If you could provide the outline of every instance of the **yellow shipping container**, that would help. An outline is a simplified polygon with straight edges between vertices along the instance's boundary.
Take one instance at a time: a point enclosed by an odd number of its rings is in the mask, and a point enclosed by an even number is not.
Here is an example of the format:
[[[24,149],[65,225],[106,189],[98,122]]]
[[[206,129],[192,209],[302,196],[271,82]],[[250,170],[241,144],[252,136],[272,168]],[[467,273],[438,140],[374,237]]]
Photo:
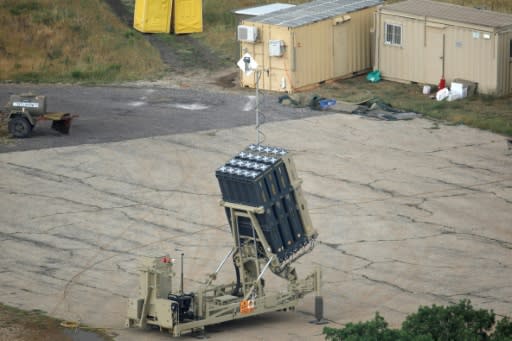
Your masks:
[[[193,33],[202,32],[203,30],[202,5],[202,0],[174,0],[173,30],[175,34]]]
[[[172,0],[135,0],[134,21],[133,27],[139,31],[145,33],[170,33],[172,6]]]

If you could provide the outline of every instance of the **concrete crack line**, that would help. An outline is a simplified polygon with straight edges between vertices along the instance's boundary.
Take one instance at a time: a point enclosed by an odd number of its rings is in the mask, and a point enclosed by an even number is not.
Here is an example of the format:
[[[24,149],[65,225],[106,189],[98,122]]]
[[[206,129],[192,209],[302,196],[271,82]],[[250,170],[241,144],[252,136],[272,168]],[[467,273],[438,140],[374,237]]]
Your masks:
[[[74,250],[75,252],[76,248],[70,249],[68,248],[58,247],[55,245],[44,242],[39,240],[35,240],[27,238],[23,238],[12,234],[8,234],[0,231],[0,236],[4,237],[6,239],[2,239],[1,242],[9,241],[13,241],[13,240],[18,242],[31,244],[32,246],[36,246],[41,248],[48,249],[54,252],[58,250],[71,253],[70,254],[70,256],[72,256]]]
[[[337,205],[344,202],[340,199],[331,198],[317,193],[312,192],[308,192],[304,191],[308,196],[314,197],[318,199],[323,200],[330,202],[336,203],[336,205]]]
[[[97,265],[112,259],[120,255],[118,254],[113,254],[98,260],[95,259],[100,256],[101,250],[94,255],[94,256],[90,258],[89,263],[85,265],[83,269],[78,272],[69,279],[67,281],[63,288],[62,293],[61,299],[58,301],[50,312],[50,315],[54,313],[59,306],[66,300],[68,292],[77,279],[85,272],[93,268]],[[152,245],[171,240],[175,241],[176,239],[184,237],[189,237],[192,235],[200,233],[208,229],[207,228],[193,232],[184,234],[163,239],[160,239],[125,250],[123,250],[124,253],[129,254],[133,256],[133,252],[144,248]]]
[[[320,262],[313,262],[314,265],[319,266],[323,269],[321,270],[327,269],[345,274],[346,275],[351,275],[351,271],[349,271],[335,267],[336,266],[325,265],[324,263]]]
[[[21,196],[30,197],[37,197],[46,199],[63,201],[69,203],[76,205],[89,207],[92,208],[96,210],[101,210],[103,207],[78,201],[63,197],[57,196],[53,196],[49,195],[32,193],[24,192],[13,191],[9,191],[8,194]]]
[[[434,238],[445,235],[447,233],[442,232],[440,233],[432,234],[428,235],[412,237],[393,239],[388,239],[366,240],[361,240],[339,244],[339,246],[344,246],[359,244],[370,243],[374,243],[395,242],[402,242],[414,240],[422,240],[427,239]]]
[[[18,272],[19,276],[28,273],[34,274],[37,279],[41,282],[41,275],[50,279],[58,282],[63,283],[67,282],[67,279],[61,278],[50,273],[46,271],[36,270],[27,270]],[[102,288],[82,282],[75,282],[80,286],[91,289],[100,289],[102,293],[106,293],[112,296],[117,296],[127,298],[127,296],[122,295],[116,292],[111,291],[106,287]],[[58,268],[54,268],[53,270],[58,270]],[[49,283],[51,282],[46,282]],[[45,295],[47,294],[42,294]]]
[[[67,227],[75,225],[74,223],[69,223],[67,224],[57,225],[41,231],[37,232],[30,232],[20,231],[10,232],[6,232],[7,235],[14,235],[18,234],[25,235],[45,235],[57,228]]]
[[[52,235],[52,236],[66,240],[77,242],[88,246],[87,250],[88,249],[98,249],[99,251],[103,251],[121,254],[127,254],[122,250],[120,250],[111,248],[107,248],[102,245],[98,245],[98,243],[93,242],[83,239],[74,237],[67,235],[57,233]],[[136,245],[141,245],[140,241],[122,238],[119,236],[113,237],[109,235],[96,233],[97,239],[100,240],[111,240],[110,246],[113,242],[123,241],[124,243],[128,243]]]
[[[25,173],[31,176],[36,177],[42,178],[47,180],[61,183],[64,181],[57,180],[54,178],[66,180],[66,181],[70,182],[70,186],[77,183],[93,190],[99,193],[107,196],[111,196],[115,198],[125,200],[134,204],[143,204],[149,207],[153,207],[157,209],[169,210],[161,206],[151,205],[147,203],[137,201],[135,198],[125,195],[118,193],[112,192],[102,189],[100,189],[87,182],[82,179],[74,178],[62,175],[58,175],[45,171],[46,170],[36,168],[19,165],[12,163],[7,163],[12,167],[20,169]],[[39,196],[45,197],[41,194],[20,193],[21,194]],[[69,199],[65,198],[55,197],[55,199],[59,199],[74,202]],[[88,206],[100,209],[102,207],[94,205],[90,205]],[[88,205],[80,202],[75,202],[77,204]]]
[[[345,255],[362,260],[369,263],[374,263],[374,261],[370,259],[360,256],[353,254],[351,254],[346,251],[339,248],[342,244],[337,244],[329,243],[322,241],[318,241],[316,242],[322,245],[325,245],[330,248],[344,255]]]
[[[220,199],[220,194],[216,193],[201,193],[172,188],[170,189],[162,189],[154,187],[147,186],[140,183],[133,182],[112,177],[106,176],[97,175],[96,177],[101,177],[111,181],[129,185],[136,187],[142,188],[153,192],[160,193],[177,193],[191,195],[199,196],[214,197],[219,197]]]
[[[121,211],[120,213],[127,218],[130,222],[138,224],[147,225],[149,225],[155,227],[159,230],[166,232],[170,232],[173,231],[179,233],[186,233],[186,231],[182,229],[176,227],[172,227],[167,225],[164,225],[149,221],[143,218],[136,218],[128,214],[127,212]]]
[[[373,203],[378,202],[382,202],[395,199],[409,199],[414,198],[421,199],[425,197],[433,195],[462,189],[472,191],[474,192],[487,193],[487,192],[474,188],[477,187],[493,184],[499,184],[512,179],[512,178],[504,178],[498,180],[481,183],[479,183],[472,185],[464,186],[448,183],[444,183],[450,185],[458,187],[456,188],[450,188],[441,190],[420,192],[412,194],[401,194],[391,191],[380,189],[371,184],[375,182],[381,180],[376,180],[368,184],[360,184],[361,186],[365,186],[370,188],[375,191],[388,194],[389,196],[385,198],[380,198],[364,200],[353,202],[345,201],[344,204],[359,207],[365,204]],[[310,208],[310,210],[316,210],[325,209],[337,206],[339,204],[329,204],[331,205],[317,206],[319,207]]]
[[[493,140],[489,142],[466,144],[462,145],[458,145],[447,148],[441,148],[430,151],[425,152],[425,154],[432,154],[441,152],[454,150],[466,148],[475,147],[480,147],[494,144],[498,141]]]
[[[488,243],[495,244],[503,248],[510,250],[512,250],[512,241],[507,241],[489,237],[484,236],[472,233],[464,232],[453,232],[453,234],[460,236],[468,236],[477,239],[481,240]]]
[[[178,141],[178,140],[169,136],[166,136],[165,139],[160,139],[159,141],[183,147],[187,150],[191,149],[197,151],[202,151],[210,153],[217,155],[225,155],[228,160],[233,154],[224,150],[212,148],[205,148],[204,146],[198,145],[188,144],[182,141]]]
[[[399,286],[393,283],[382,280],[375,279],[368,276],[364,274],[361,274],[360,276],[365,279],[373,283],[377,284],[381,284],[395,289],[401,292],[411,294],[417,294],[415,292],[405,288]]]
[[[145,206],[144,204],[140,204],[137,203],[133,204],[118,206],[105,207],[97,209],[74,210],[70,211],[60,212],[30,218],[32,219],[30,220],[35,220],[43,218],[53,217],[61,215],[70,215],[84,213],[90,213],[104,211],[122,209],[127,208],[131,208],[139,206]]]
[[[447,159],[448,162],[458,168],[468,169],[475,170],[481,170],[487,172],[491,174],[503,176],[505,174],[499,173],[489,168],[477,167],[473,166],[468,164],[455,162],[451,159]]]
[[[439,234],[437,236],[439,236],[448,234],[460,236],[468,236],[485,241],[489,243],[496,244],[506,249],[512,249],[512,241],[507,241],[494,238],[487,237],[480,235],[472,233],[464,232],[457,232],[455,227],[450,226],[431,222],[423,221],[418,220],[414,218],[400,214],[397,216],[407,219],[413,223],[417,223],[436,226],[445,229]],[[436,236],[435,234],[432,237]]]
[[[405,206],[411,207],[418,210],[426,213],[431,216],[435,215],[434,214],[434,212],[426,209],[422,207],[421,206],[428,201],[428,199],[424,197],[420,198],[417,198],[421,200],[421,202],[417,203],[405,203]]]
[[[496,192],[490,191],[485,192],[493,195],[497,198],[504,201],[504,202],[508,204],[512,204],[512,200],[505,198],[499,195]]]
[[[5,233],[0,231],[0,236],[5,237],[0,241],[3,242],[11,240],[23,243],[28,243],[34,246],[45,249],[49,249],[53,251],[60,251],[69,252],[72,257],[74,251],[87,249],[87,250],[99,248],[101,250],[119,254],[125,254],[127,253],[121,250],[109,249],[102,249],[96,244],[79,238],[75,238],[68,236],[60,234],[52,235],[59,238],[75,241],[86,245],[88,247],[80,248],[75,247],[73,248],[68,248],[60,247],[54,244],[28,238],[24,238],[19,236],[14,233]],[[129,242],[135,243],[133,240]]]
[[[496,302],[508,304],[512,304],[512,300],[509,300],[492,296],[479,294],[478,292],[469,292],[465,293],[462,293],[449,295],[446,297],[455,298],[459,296],[468,297],[473,297],[481,299],[488,300],[488,302]],[[487,290],[491,290],[493,289],[489,289]]]
[[[441,233],[439,235],[449,234],[453,234],[456,229],[455,227],[439,223],[437,223],[426,221],[417,220],[417,219],[407,215],[401,214],[397,214],[398,217],[405,219],[410,222],[416,224],[420,224],[429,225],[441,229]]]
[[[18,171],[31,177],[59,183],[66,182],[75,182],[81,180],[76,178],[75,178],[64,175],[52,173],[46,170],[39,168],[31,167],[10,162],[5,162],[5,164]]]

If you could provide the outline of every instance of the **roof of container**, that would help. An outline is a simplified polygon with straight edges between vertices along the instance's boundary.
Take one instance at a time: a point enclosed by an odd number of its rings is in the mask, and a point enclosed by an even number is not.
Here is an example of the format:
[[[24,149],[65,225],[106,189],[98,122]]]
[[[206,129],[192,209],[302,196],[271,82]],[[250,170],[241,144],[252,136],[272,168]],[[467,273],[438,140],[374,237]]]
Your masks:
[[[274,12],[279,10],[286,9],[291,7],[295,7],[297,5],[292,4],[280,3],[273,3],[275,4],[271,4],[242,9],[234,11],[235,14],[253,16],[257,16],[266,14]]]
[[[296,27],[320,21],[340,15],[356,11],[381,4],[383,0],[316,0],[311,2],[298,5],[292,8],[285,9],[275,12],[251,18],[247,21],[290,27]]]
[[[463,23],[497,28],[512,25],[512,15],[508,14],[469,7],[451,4],[428,0],[409,0],[384,6],[382,10],[388,10],[410,14],[414,15],[431,17],[439,19]]]

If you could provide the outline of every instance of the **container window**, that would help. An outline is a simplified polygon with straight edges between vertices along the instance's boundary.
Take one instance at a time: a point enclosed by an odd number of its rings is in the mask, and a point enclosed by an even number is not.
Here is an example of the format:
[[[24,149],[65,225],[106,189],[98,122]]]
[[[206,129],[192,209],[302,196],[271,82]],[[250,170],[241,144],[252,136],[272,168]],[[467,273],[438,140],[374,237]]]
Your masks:
[[[385,23],[384,38],[385,39],[384,43],[390,45],[402,46],[402,25],[391,24]]]

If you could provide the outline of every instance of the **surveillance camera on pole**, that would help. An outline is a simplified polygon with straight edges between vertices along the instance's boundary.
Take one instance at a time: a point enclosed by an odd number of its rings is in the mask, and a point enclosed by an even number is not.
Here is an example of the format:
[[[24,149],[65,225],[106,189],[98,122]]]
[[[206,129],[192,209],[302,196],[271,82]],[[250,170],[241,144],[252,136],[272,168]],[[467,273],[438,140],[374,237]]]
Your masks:
[[[251,75],[254,71],[257,71],[259,65],[249,53],[245,53],[242,57],[237,63],[238,66],[241,70],[247,76]]]

